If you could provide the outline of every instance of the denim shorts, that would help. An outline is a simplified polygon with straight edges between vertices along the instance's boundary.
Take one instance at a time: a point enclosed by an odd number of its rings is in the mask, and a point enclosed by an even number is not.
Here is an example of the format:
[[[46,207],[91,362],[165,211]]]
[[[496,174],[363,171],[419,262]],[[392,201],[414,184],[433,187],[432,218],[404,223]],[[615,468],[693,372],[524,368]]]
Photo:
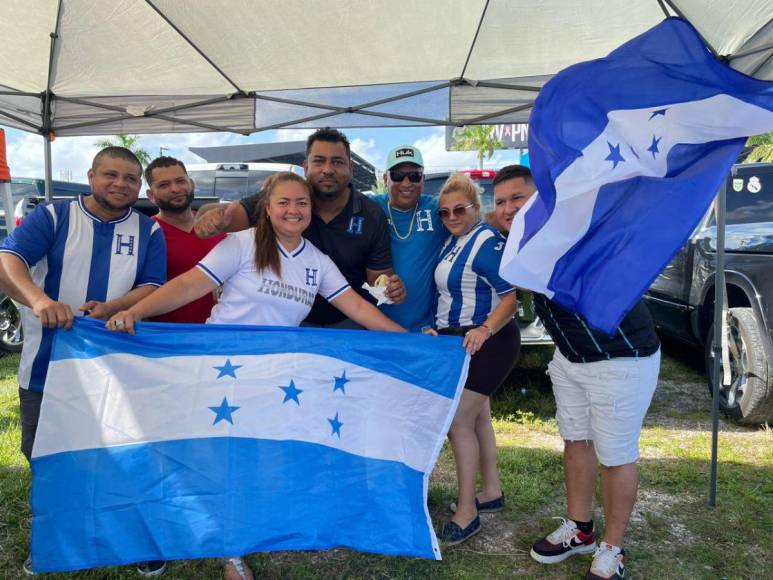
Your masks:
[[[632,358],[619,358],[587,363],[577,363],[567,360],[557,349],[549,367],[557,408],[556,417],[562,439],[569,441],[592,441],[600,464],[611,467],[635,462],[639,457],[639,439],[642,424],[656,387],[660,366],[660,350],[648,357]]]

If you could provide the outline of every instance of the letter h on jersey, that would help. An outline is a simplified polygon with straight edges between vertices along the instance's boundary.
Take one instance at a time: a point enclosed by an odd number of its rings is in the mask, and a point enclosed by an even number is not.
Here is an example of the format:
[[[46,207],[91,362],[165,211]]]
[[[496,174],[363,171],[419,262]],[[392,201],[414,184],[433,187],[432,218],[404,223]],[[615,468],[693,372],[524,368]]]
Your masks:
[[[350,220],[347,232],[351,234],[361,235],[363,229],[364,217],[360,216],[352,216]]]
[[[125,248],[127,256],[134,256],[135,237],[136,236],[132,235],[127,236],[128,240],[124,241],[124,234],[119,233],[115,235],[116,240],[115,253],[117,255],[122,255]]]

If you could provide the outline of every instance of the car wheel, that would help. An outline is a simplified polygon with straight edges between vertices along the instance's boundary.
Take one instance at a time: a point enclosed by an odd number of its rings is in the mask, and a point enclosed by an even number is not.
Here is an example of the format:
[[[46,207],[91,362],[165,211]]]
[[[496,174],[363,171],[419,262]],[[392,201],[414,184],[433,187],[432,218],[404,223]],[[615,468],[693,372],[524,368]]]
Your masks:
[[[721,385],[719,390],[720,408],[727,414],[740,424],[759,424],[773,419],[773,375],[766,353],[766,338],[764,328],[756,318],[751,308],[730,308],[728,320],[728,342],[731,382],[729,386]],[[714,335],[713,324],[708,336],[705,351],[706,370],[709,378],[708,383],[710,396],[713,396],[713,380],[712,373],[714,356],[712,350]]]
[[[8,353],[17,353],[21,351],[23,346],[23,334],[20,311],[15,303],[7,295],[0,295],[3,299],[0,299],[0,351]]]

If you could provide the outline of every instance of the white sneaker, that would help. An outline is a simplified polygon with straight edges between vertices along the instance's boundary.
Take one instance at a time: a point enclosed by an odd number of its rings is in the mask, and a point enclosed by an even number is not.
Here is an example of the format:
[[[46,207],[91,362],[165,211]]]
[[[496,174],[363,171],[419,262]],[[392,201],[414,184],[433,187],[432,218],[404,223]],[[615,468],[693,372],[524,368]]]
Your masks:
[[[625,552],[621,548],[614,546],[602,541],[596,549],[590,569],[586,576],[586,580],[619,580],[624,578],[625,574],[625,568],[624,564],[625,556]]]
[[[225,567],[224,570],[224,576],[225,580],[254,580],[252,572],[242,557],[231,557],[229,558],[224,558]]]
[[[32,570],[32,561],[30,553],[25,560],[22,567],[23,571],[26,576],[33,576],[38,574]]]

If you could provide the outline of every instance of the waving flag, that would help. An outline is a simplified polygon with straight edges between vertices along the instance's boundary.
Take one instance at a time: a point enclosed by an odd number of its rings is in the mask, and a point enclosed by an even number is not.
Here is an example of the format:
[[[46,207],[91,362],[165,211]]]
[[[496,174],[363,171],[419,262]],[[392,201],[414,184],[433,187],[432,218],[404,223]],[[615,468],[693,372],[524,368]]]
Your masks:
[[[428,480],[454,412],[466,376],[468,360],[459,338],[367,332],[232,326],[141,324],[137,336],[109,333],[98,323],[78,319],[72,331],[57,333],[32,460],[33,486],[32,560],[35,571],[60,571],[152,560],[231,556],[261,551],[322,549],[340,546],[362,551],[440,559],[440,554],[427,509]]]
[[[546,84],[536,101],[530,122],[529,145],[531,167],[539,194],[532,197],[515,218],[500,266],[500,274],[513,284],[543,293],[570,310],[582,314],[590,324],[610,334],[683,244],[706,211],[742,147],[745,136],[773,130],[773,83],[754,80],[718,62],[707,50],[694,28],[682,19],[670,18],[601,59],[568,67]]]

